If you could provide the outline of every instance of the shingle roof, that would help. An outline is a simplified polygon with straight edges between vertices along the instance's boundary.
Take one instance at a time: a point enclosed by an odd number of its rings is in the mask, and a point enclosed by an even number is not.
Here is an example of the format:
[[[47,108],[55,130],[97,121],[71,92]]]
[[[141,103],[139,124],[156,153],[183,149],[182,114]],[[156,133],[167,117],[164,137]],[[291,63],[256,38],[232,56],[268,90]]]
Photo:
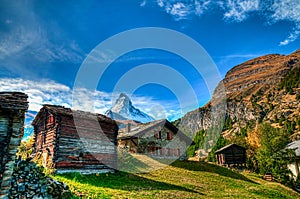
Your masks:
[[[0,92],[0,108],[9,109],[27,110],[28,108],[28,103],[27,99],[28,97],[25,93],[19,92]]]
[[[115,123],[115,121],[108,117],[101,114],[94,113],[83,111],[77,110],[73,110],[69,108],[63,107],[65,106],[54,105],[44,104],[39,113],[41,113],[41,110],[46,109],[50,111],[52,113],[58,115],[62,115],[72,117],[90,119],[95,119],[96,116],[98,119],[98,120],[110,123]],[[38,114],[34,120],[33,123],[34,124],[39,114]]]
[[[235,146],[245,150],[245,148],[236,144],[231,144],[227,145],[216,151],[215,153],[219,153],[233,146]]]
[[[132,128],[130,132],[124,132],[119,134],[118,137],[118,138],[122,138],[139,137],[141,135],[142,135],[150,130],[155,127],[161,127],[161,128],[165,125],[166,121],[165,119],[161,120],[157,120],[152,122],[144,123],[146,124],[141,124],[137,126]]]

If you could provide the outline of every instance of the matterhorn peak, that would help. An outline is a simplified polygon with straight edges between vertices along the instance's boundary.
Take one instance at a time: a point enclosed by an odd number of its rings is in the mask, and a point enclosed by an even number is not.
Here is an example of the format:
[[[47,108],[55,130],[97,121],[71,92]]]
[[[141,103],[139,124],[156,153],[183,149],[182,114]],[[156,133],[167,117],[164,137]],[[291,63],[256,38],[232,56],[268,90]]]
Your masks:
[[[124,93],[121,93],[115,103],[112,108],[107,111],[106,110],[106,115],[116,120],[133,120],[138,121],[144,123],[149,122],[155,120],[152,117],[141,111],[133,106],[131,101],[129,97]]]

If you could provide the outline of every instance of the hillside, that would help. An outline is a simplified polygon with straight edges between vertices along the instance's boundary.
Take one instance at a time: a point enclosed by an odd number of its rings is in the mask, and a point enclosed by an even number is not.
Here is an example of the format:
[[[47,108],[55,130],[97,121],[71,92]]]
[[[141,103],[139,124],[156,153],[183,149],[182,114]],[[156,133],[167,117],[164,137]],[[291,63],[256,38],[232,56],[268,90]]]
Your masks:
[[[248,61],[232,68],[226,75],[224,79],[220,82],[213,95],[211,100],[203,107],[188,113],[179,120],[175,122],[182,130],[189,134],[193,135],[201,129],[207,129],[212,126],[215,116],[211,116],[212,110],[217,110],[220,118],[223,118],[223,122],[229,120],[233,128],[229,131],[223,127],[223,134],[230,137],[233,134],[240,131],[240,128],[258,121],[264,121],[272,123],[272,125],[279,126],[279,118],[283,118],[283,120],[291,122],[297,122],[300,110],[300,89],[299,85],[300,81],[300,50],[289,55],[282,55],[274,54],[262,56]],[[299,128],[294,128],[292,133],[298,136]]]
[[[68,184],[75,196],[86,198],[242,198],[268,198],[280,199],[285,198],[299,198],[299,194],[290,189],[283,186],[277,183],[264,181],[253,174],[244,173],[240,174],[219,166],[203,162],[181,161],[177,161],[163,169],[141,174],[130,174],[122,172],[118,172],[114,174],[85,175],[75,174],[56,175],[55,178]]]

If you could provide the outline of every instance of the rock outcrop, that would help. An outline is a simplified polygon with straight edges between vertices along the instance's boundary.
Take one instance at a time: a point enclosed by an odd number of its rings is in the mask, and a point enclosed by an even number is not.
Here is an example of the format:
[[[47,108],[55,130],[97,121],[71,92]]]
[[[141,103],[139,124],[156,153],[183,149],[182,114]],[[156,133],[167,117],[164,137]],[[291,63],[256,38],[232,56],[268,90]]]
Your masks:
[[[296,96],[300,91],[299,87],[294,89],[294,93],[290,94],[283,89],[278,89],[282,79],[293,70],[300,67],[300,50],[286,56],[284,55],[273,54],[259,57],[248,61],[232,68],[226,75],[216,88],[211,100],[203,107],[188,113],[180,119],[177,123],[184,131],[192,135],[202,129],[207,129],[213,126],[212,114],[219,114],[220,118],[223,117],[223,121],[229,117],[233,120],[237,120],[241,126],[250,121],[265,120],[272,120],[275,116],[278,117],[282,114],[292,117],[300,112],[299,100],[296,99]],[[219,106],[223,107],[221,109],[215,108]]]

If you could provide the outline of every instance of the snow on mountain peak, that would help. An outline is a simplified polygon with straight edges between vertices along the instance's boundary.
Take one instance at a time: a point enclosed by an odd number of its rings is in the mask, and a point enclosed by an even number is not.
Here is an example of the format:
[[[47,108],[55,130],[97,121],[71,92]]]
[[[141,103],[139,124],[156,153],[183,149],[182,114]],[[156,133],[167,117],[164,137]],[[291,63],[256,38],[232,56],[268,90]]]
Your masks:
[[[149,122],[155,120],[152,117],[141,111],[133,106],[131,101],[129,97],[126,94],[122,93],[120,95],[113,106],[110,110],[106,111],[106,115],[112,118],[112,119],[121,120],[133,120],[138,121],[144,123]]]

